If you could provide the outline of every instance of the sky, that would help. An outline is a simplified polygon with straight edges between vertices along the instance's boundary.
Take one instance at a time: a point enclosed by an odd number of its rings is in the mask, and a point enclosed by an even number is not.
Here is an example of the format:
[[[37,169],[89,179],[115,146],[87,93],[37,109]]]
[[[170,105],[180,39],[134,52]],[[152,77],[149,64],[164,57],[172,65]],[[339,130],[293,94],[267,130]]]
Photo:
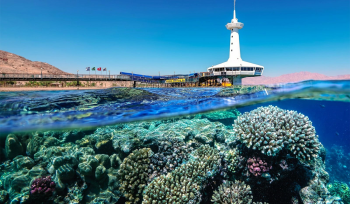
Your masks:
[[[230,33],[225,26],[233,18],[233,0],[98,0],[29,0],[18,0],[14,1],[0,0],[0,49],[19,55],[33,61],[46,62],[70,73],[87,73],[84,67],[105,67],[114,75],[122,71],[153,75],[182,74],[205,71],[209,67],[226,61],[229,56]],[[350,0],[237,0],[236,5],[237,19],[245,25],[239,32],[242,60],[265,66],[264,76],[274,76],[303,71],[315,72],[331,76],[350,74]]]

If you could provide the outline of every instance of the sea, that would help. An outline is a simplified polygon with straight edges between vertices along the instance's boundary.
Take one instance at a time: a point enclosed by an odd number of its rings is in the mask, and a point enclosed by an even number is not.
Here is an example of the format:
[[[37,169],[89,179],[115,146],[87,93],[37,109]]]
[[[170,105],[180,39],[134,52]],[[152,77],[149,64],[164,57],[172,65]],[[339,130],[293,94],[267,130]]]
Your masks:
[[[263,86],[239,86],[219,88],[113,88],[98,90],[80,90],[0,92],[0,203],[166,203],[266,203],[273,204],[350,203],[350,80],[314,81]]]

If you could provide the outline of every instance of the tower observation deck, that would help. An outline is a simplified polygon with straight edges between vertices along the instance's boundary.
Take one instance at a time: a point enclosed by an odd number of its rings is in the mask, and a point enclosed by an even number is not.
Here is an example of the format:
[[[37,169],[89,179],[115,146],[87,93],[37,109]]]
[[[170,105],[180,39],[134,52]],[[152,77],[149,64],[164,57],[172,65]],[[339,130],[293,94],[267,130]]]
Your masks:
[[[235,4],[236,0],[234,0],[234,13],[233,18],[230,23],[226,24],[226,28],[231,31],[230,46],[230,50],[229,59],[225,62],[211,67],[207,69],[210,75],[219,76],[225,76],[231,80],[233,84],[241,84],[242,78],[247,77],[261,76],[263,72],[264,68],[263,66],[243,61],[241,58],[240,48],[239,35],[239,30],[243,28],[244,24],[239,22],[236,16]]]

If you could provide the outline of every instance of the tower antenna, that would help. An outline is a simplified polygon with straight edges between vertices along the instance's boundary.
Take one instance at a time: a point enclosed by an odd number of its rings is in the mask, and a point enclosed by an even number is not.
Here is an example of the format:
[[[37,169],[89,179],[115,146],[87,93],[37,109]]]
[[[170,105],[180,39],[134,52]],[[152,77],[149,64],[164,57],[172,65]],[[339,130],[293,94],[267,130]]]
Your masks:
[[[235,8],[236,0],[234,0],[234,19],[236,19],[236,13]]]

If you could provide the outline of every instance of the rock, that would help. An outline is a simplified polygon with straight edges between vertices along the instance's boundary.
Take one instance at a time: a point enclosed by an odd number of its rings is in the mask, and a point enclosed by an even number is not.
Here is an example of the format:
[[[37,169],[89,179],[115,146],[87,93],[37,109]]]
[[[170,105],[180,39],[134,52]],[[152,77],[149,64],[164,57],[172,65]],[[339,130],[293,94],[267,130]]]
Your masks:
[[[5,146],[5,154],[6,158],[11,159],[12,159],[18,155],[24,154],[23,153],[23,149],[22,145],[18,139],[14,134],[9,134],[6,139]]]

